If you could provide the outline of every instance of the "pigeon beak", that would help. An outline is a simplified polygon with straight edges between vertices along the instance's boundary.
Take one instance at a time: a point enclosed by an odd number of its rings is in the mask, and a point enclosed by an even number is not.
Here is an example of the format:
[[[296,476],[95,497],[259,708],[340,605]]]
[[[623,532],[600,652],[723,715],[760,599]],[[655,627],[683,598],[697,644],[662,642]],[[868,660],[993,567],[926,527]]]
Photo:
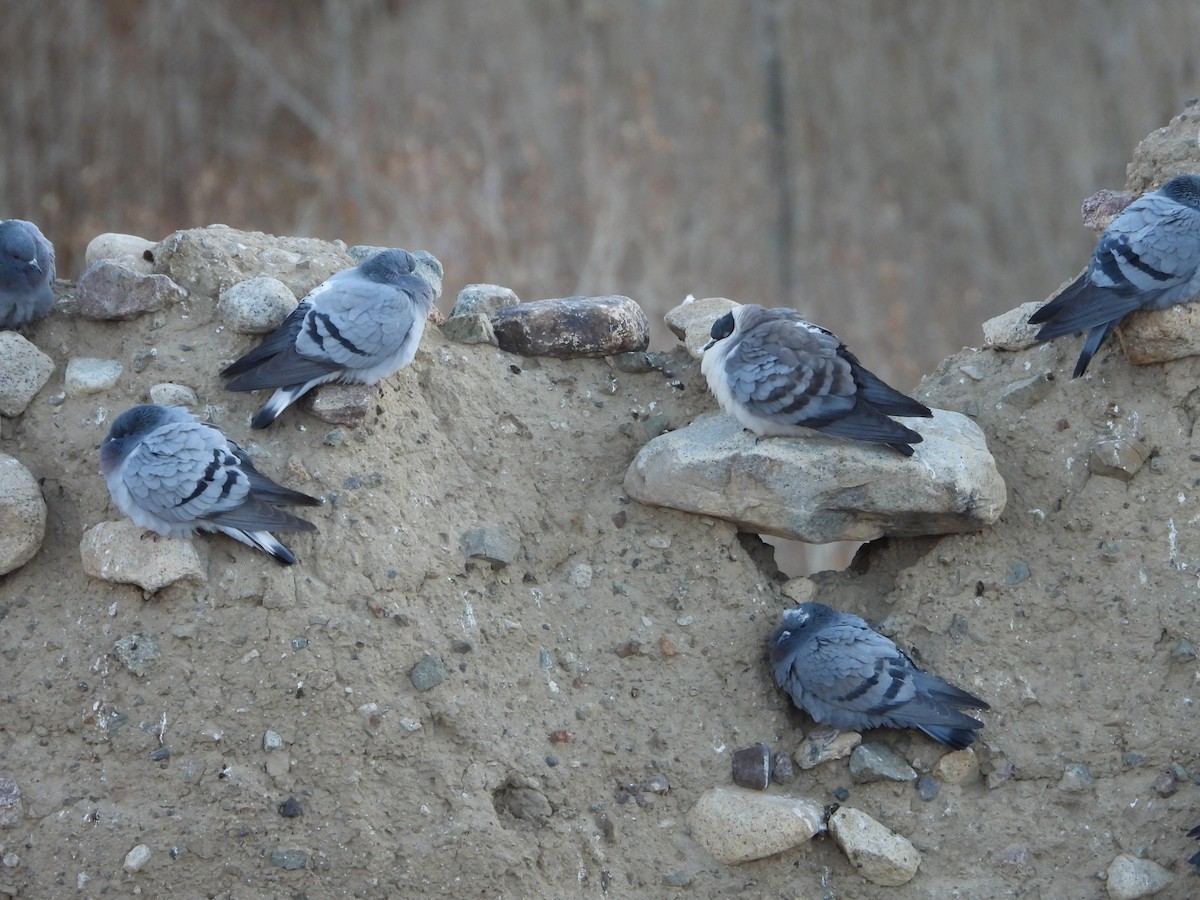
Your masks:
[[[36,258],[31,259],[28,263],[33,269],[40,273],[42,270],[40,266]]]
[[[710,348],[717,342],[716,339],[712,339],[703,346],[702,351],[703,352],[707,351]]]

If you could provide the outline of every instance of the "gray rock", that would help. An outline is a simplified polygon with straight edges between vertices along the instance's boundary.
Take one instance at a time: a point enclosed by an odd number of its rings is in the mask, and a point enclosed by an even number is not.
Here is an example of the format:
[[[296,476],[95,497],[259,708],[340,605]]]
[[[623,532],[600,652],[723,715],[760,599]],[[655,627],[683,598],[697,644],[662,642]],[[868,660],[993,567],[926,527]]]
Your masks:
[[[441,327],[441,331],[444,337],[455,342],[466,344],[489,344],[498,347],[498,341],[489,316],[483,313],[469,313],[451,316]]]
[[[139,844],[132,848],[127,854],[122,865],[124,870],[131,873],[139,871],[150,859],[152,854],[150,848],[144,844]]]
[[[109,260],[120,262],[132,270],[148,275],[153,273],[153,262],[146,258],[147,251],[153,251],[155,244],[143,238],[131,235],[116,233],[104,233],[92,238],[85,251],[84,264],[86,269],[100,261]]]
[[[961,750],[949,752],[940,757],[933,767],[933,775],[939,780],[947,784],[960,785],[977,778],[979,774],[979,763],[973,748],[969,747]]]
[[[793,757],[795,762],[803,769],[809,769],[826,762],[849,756],[862,740],[861,734],[850,731],[840,731],[828,726],[817,726],[800,743]]]
[[[1123,320],[1117,331],[1123,349],[1128,362],[1134,365],[1149,365],[1194,356],[1200,354],[1200,304],[1193,302],[1169,307],[1162,310],[1136,311]]]
[[[509,288],[492,284],[468,284],[462,288],[458,294],[450,315],[450,319],[477,314],[488,316],[497,310],[518,305],[520,301],[516,293]]]
[[[1033,856],[1026,845],[1018,843],[1014,843],[1009,845],[994,856],[996,867],[1009,870],[1022,877],[1030,877],[1036,874],[1036,867]]]
[[[771,757],[771,781],[781,785],[786,785],[794,781],[796,776],[795,767],[791,755],[784,751],[778,751]]]
[[[915,781],[918,775],[909,764],[886,745],[878,742],[869,742],[856,747],[851,754],[849,766],[852,780],[856,783],[864,783],[883,780],[902,782]]]
[[[80,547],[82,566],[87,575],[111,582],[138,584],[145,591],[152,593],[177,581],[185,580],[201,586],[207,582],[206,572],[190,540],[151,537],[143,540],[143,529],[128,521],[99,523],[84,534]]]
[[[921,860],[920,854],[907,839],[893,832],[867,814],[855,809],[842,806],[830,816],[828,825],[830,833],[859,873],[873,883],[885,886],[897,886],[907,883],[915,876]]]
[[[499,528],[490,526],[483,526],[470,529],[462,534],[461,543],[466,558],[487,562],[495,569],[506,567],[514,561],[520,548],[520,538]]]
[[[738,786],[759,791],[766,790],[770,781],[770,749],[765,743],[759,742],[748,747],[736,749],[731,755],[732,771],[732,781]]]
[[[1104,189],[1085,199],[1081,205],[1081,217],[1084,225],[1099,234],[1109,226],[1114,218],[1118,215],[1136,199],[1136,195],[1130,192]]]
[[[929,802],[936,798],[939,792],[940,785],[938,781],[929,775],[925,774],[920,776],[916,782],[916,789],[919,799],[924,802]]]
[[[306,868],[310,859],[310,853],[304,848],[273,848],[267,857],[272,864],[284,870],[300,870]]]
[[[76,358],[68,362],[65,375],[65,387],[68,395],[77,397],[91,395],[105,391],[115,386],[125,370],[120,361],[89,358]]]
[[[166,406],[179,405],[194,407],[200,403],[194,390],[188,386],[167,382],[152,385],[148,392],[151,403]]]
[[[161,656],[161,652],[157,644],[150,638],[141,634],[133,634],[120,638],[114,645],[114,653],[126,668],[132,673],[139,676],[144,675],[148,664],[158,660]]]
[[[36,479],[24,465],[13,457],[0,452],[0,524],[0,576],[12,571],[27,563],[39,550],[45,535],[47,508]]]
[[[725,864],[736,864],[771,856],[805,843],[821,830],[824,817],[821,805],[813,801],[764,793],[733,787],[714,787],[702,794],[688,816],[693,838],[718,861]]]
[[[1029,408],[1046,397],[1051,391],[1055,383],[1055,375],[1051,372],[1043,372],[1014,382],[1005,387],[1000,394],[1000,402],[1017,410],[1024,410]]]
[[[622,296],[576,297],[538,301],[501,309],[490,315],[500,349],[525,356],[546,356],[562,358],[597,357],[647,349],[649,342],[649,321],[639,305],[630,298]]]
[[[1015,764],[1007,759],[1000,757],[993,760],[993,769],[985,775],[985,784],[989,790],[993,790],[1001,786],[1013,777],[1016,769]]]
[[[1090,793],[1095,787],[1095,780],[1085,764],[1066,764],[1058,786],[1060,791],[1072,794]]]
[[[418,661],[410,672],[410,679],[415,689],[420,692],[428,691],[444,681],[446,677],[446,672],[442,657],[432,654],[428,654]]]
[[[1026,349],[1038,343],[1035,336],[1040,326],[1028,324],[1028,318],[1045,304],[1041,300],[1025,303],[1009,311],[984,322],[982,326],[985,346],[998,350],[1014,351]]]
[[[49,379],[55,367],[52,359],[24,337],[12,331],[0,331],[0,416],[15,417],[23,413],[33,398]]]
[[[769,438],[758,441],[724,413],[705,414],[686,427],[655,438],[641,449],[626,473],[624,484],[627,494],[639,502],[730,520],[746,531],[818,543],[846,540],[870,541],[885,535],[906,537],[980,530],[998,520],[1005,506],[1007,491],[979,426],[958,413],[934,409],[934,419],[905,420],[925,436],[912,459],[882,448],[829,438]]]
[[[507,812],[515,818],[526,820],[546,820],[554,813],[551,804],[542,792],[532,787],[518,786],[504,788],[497,796],[495,802],[496,808]]]
[[[190,292],[213,298],[218,297],[221,291],[249,278],[264,275],[281,280],[296,297],[302,297],[334,273],[355,265],[355,261],[340,243],[333,244],[313,238],[277,237],[263,233],[238,231],[222,224],[172,233],[153,249],[156,273],[167,275]]]
[[[219,293],[218,311],[225,324],[234,331],[246,334],[263,334],[273,331],[298,304],[297,298],[281,280],[267,276],[259,276],[235,284]]]
[[[318,387],[304,396],[301,401],[301,406],[314,417],[326,423],[350,427],[357,427],[362,423],[379,397],[379,390],[377,386],[356,384],[326,384]]]
[[[1144,464],[1149,455],[1149,449],[1143,441],[1136,439],[1126,439],[1117,438],[1100,440],[1093,446],[1089,459],[1089,470],[1094,475],[1113,478],[1122,481],[1130,481]]]
[[[20,790],[14,778],[4,773],[0,778],[0,828],[13,828],[20,823],[23,813],[23,807]]]
[[[1128,854],[1120,854],[1113,859],[1107,870],[1107,890],[1109,897],[1115,900],[1133,900],[1154,895],[1170,885],[1174,880],[1174,876],[1163,866],[1151,860],[1139,858]]]
[[[263,750],[270,751],[283,749],[284,743],[282,736],[273,730],[268,729],[264,732],[263,741]]]
[[[695,359],[701,359],[703,355],[703,347],[711,338],[711,329],[714,322],[723,315],[739,305],[733,301],[723,298],[708,298],[697,300],[690,296],[683,303],[667,312],[664,317],[665,324],[683,343],[688,354]]]
[[[167,276],[159,274],[145,274],[120,261],[100,260],[82,273],[76,286],[75,314],[87,319],[106,321],[128,320],[149,312],[155,312],[187,299],[187,292]]]

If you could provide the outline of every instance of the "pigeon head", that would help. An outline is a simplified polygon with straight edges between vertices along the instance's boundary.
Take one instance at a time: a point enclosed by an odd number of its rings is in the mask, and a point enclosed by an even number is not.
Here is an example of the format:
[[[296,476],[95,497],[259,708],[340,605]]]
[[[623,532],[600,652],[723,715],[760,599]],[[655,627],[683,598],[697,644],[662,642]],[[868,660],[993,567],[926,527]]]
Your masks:
[[[146,404],[133,407],[123,413],[114,420],[100,449],[101,471],[106,475],[113,471],[128,454],[145,436],[158,427],[175,418],[174,412],[176,408],[169,408],[151,404]]]
[[[726,313],[715,320],[710,330],[710,336],[711,340],[702,349],[707,350],[719,341],[728,337],[733,333],[735,326],[735,319],[732,311]]]
[[[2,280],[7,284],[33,287],[43,275],[43,267],[38,258],[39,254],[36,232],[30,224],[20,220],[10,220],[0,223],[0,268]]]
[[[1160,188],[1160,193],[1176,202],[1194,209],[1200,209],[1200,175],[1192,174],[1185,174],[1174,177]]]
[[[376,254],[360,264],[359,268],[364,276],[379,283],[398,284],[403,276],[411,275],[415,268],[416,262],[412,254],[402,249],[389,249]]]

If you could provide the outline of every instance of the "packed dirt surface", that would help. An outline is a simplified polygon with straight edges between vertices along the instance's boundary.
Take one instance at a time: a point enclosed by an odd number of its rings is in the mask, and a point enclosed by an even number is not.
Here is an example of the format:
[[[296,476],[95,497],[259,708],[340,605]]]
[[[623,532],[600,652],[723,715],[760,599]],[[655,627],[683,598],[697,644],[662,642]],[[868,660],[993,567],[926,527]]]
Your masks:
[[[1,833],[0,893],[16,896],[379,897],[414,896],[1104,897],[1100,874],[1119,851],[1148,855],[1178,875],[1162,897],[1192,894],[1185,830],[1200,820],[1193,700],[1198,673],[1194,605],[1200,559],[1195,423],[1200,359],[1135,369],[1106,346],[1084,380],[1067,380],[1078,344],[1072,339],[1020,352],[967,351],[944,362],[916,394],[927,403],[971,414],[984,429],[1009,488],[1008,512],[988,533],[868,544],[850,571],[818,575],[820,600],[880,623],[924,666],[988,700],[978,776],[922,801],[911,783],[852,783],[844,760],[825,764],[774,790],[834,803],[834,792],[913,841],[924,857],[915,880],[897,889],[868,884],[828,839],[742,867],[720,866],[690,839],[685,816],[704,790],[730,781],[730,751],[758,740],[790,752],[811,725],[771,683],[764,641],[787,605],[767,547],[723,522],[640,506],[621,495],[625,469],[646,439],[714,407],[695,362],[676,349],[658,372],[624,374],[604,360],[522,359],[485,346],[449,344],[432,325],[413,364],[388,381],[365,425],[340,432],[295,408],[265,433],[246,426],[262,397],[225,393],[216,372],[256,340],[220,328],[212,302],[196,297],[186,307],[126,323],[93,323],[55,313],[29,333],[59,368],[23,416],[4,420],[1,445],[39,478],[51,517],[41,553],[0,582],[0,767],[22,790],[21,820]],[[95,522],[120,519],[97,472],[97,448],[113,418],[163,380],[194,387],[206,415],[249,448],[265,473],[328,501],[311,515],[320,533],[287,537],[301,561],[291,569],[222,536],[197,537],[208,585],[176,584],[154,595],[88,578],[80,568],[79,538]],[[52,405],[69,357],[119,358],[127,368],[117,389]],[[1088,474],[1092,444],[1116,436],[1141,440],[1149,459],[1129,482]],[[519,538],[520,550],[506,567],[465,559],[462,536],[481,525]],[[913,732],[875,732],[920,770],[928,770],[944,750]],[[137,676],[118,660],[113,646],[129,634],[160,649]],[[1003,402],[1008,386],[1043,372],[1057,377]],[[1155,783],[1174,763],[1188,772],[1166,797]],[[1086,765],[1094,784],[1075,778],[1059,784],[1068,765]],[[150,858],[122,868],[138,844]]]

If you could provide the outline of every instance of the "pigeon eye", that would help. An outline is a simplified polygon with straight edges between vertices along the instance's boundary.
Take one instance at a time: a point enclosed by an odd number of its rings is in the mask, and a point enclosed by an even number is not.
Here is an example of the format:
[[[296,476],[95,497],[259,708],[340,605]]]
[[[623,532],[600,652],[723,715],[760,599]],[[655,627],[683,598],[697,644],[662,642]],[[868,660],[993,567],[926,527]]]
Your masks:
[[[729,336],[734,331],[734,321],[732,313],[726,313],[715,321],[712,326],[710,332],[710,337],[714,340],[720,340]]]

